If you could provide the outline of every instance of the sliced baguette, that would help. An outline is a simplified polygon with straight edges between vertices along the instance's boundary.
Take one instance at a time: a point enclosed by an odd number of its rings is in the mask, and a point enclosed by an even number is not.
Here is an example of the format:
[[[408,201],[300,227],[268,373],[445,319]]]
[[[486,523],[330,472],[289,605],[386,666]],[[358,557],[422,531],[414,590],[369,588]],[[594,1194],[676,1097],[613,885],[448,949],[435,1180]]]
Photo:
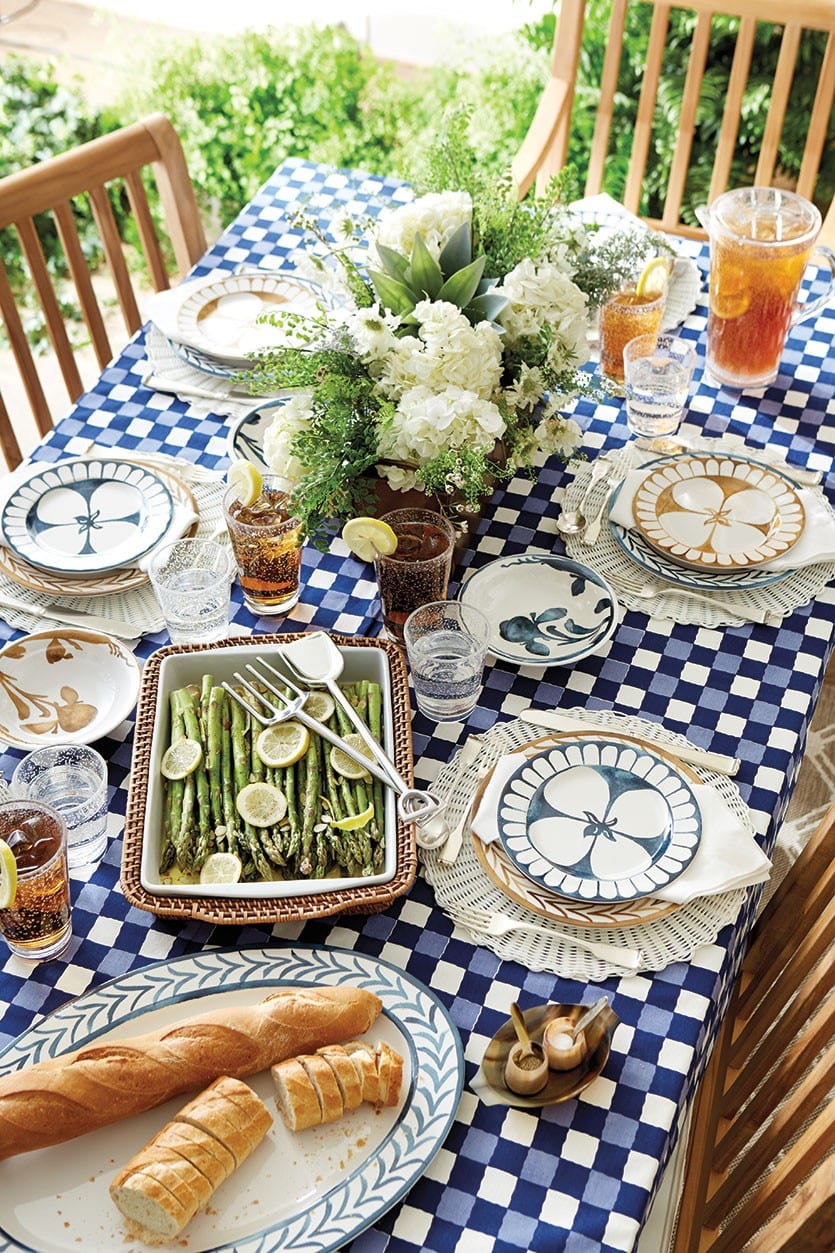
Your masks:
[[[345,1044],[344,1047],[357,1071],[361,1084],[363,1100],[375,1105],[380,1103],[380,1091],[379,1078],[373,1046],[360,1041],[352,1041]]]
[[[379,1104],[386,1106],[395,1107],[399,1100],[402,1085],[403,1069],[403,1058],[384,1041],[380,1041],[375,1047],[375,1061],[379,1078]]]
[[[149,1244],[164,1244],[176,1239],[194,1213],[173,1193],[156,1179],[140,1171],[135,1171],[127,1167],[112,1182],[109,1190],[112,1199],[126,1220],[129,1233]]]
[[[236,1169],[236,1163],[230,1152],[217,1140],[199,1127],[172,1122],[166,1125],[154,1138],[151,1143],[154,1147],[168,1149],[178,1154],[200,1171],[209,1182],[214,1190]]]
[[[299,1060],[306,1071],[311,1082],[321,1109],[321,1122],[325,1124],[339,1120],[345,1112],[345,1108],[341,1090],[332,1069],[325,1058],[317,1054],[300,1056]]]
[[[321,1105],[308,1073],[298,1059],[293,1058],[279,1063],[270,1069],[275,1086],[277,1106],[286,1125],[292,1131],[299,1131],[321,1124]]]
[[[233,1156],[236,1166],[240,1165],[261,1141],[272,1124],[272,1119],[267,1109],[249,1086],[227,1075],[219,1079],[180,1110],[175,1117],[176,1122],[193,1125],[216,1138]]]
[[[350,1111],[356,1108],[361,1104],[363,1099],[361,1082],[356,1069],[349,1056],[341,1046],[335,1045],[318,1050],[333,1071],[341,1092],[344,1110]]]

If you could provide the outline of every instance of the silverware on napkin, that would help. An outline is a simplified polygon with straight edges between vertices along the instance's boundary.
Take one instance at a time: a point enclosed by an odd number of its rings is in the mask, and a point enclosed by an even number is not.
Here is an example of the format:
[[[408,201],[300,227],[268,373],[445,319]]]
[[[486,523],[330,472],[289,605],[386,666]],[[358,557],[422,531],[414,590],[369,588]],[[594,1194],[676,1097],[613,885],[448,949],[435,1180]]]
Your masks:
[[[135,639],[142,635],[142,628],[123,619],[74,609],[52,602],[46,604],[30,603],[3,593],[0,597],[0,608],[9,608],[42,619],[60,624],[83,627],[130,640]]]
[[[613,493],[623,481],[625,474],[619,473],[610,478],[605,484],[605,496],[590,520],[580,539],[581,545],[592,546],[598,541],[604,516],[608,509]]]
[[[652,734],[641,731],[641,738],[654,743],[683,762],[712,770],[717,773],[732,776],[738,773],[741,763],[738,759],[690,746],[683,746],[679,744],[669,745],[653,739]],[[581,731],[605,732],[609,729],[615,733],[620,729],[615,725],[609,728],[559,710],[538,709],[530,707],[520,712],[518,716],[528,723],[548,729],[562,732]]]

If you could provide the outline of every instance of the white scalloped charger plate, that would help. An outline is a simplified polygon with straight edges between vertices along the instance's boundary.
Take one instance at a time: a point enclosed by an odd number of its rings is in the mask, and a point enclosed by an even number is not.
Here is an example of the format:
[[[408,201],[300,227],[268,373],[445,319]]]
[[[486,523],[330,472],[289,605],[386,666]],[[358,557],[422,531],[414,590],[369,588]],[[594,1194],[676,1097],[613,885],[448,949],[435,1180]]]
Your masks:
[[[163,537],[173,519],[173,496],[159,475],[146,466],[110,459],[71,459],[40,468],[14,488],[4,504],[0,521],[7,546],[20,558],[38,568],[63,574],[89,575],[128,565],[143,556]]]
[[[650,546],[675,563],[707,570],[730,571],[759,566],[789,551],[802,535],[805,518],[803,506],[793,483],[777,471],[742,458],[709,456],[680,456],[661,465],[651,467],[634,494],[632,509],[636,528]]]
[[[58,627],[19,637],[0,650],[0,740],[16,747],[31,749],[57,743],[91,744],[108,734],[128,716],[138,700],[141,670],[136,657],[125,645],[107,635],[80,627]]]
[[[520,872],[545,889],[567,898],[588,901],[625,901],[651,895],[680,876],[695,856],[701,837],[701,812],[687,776],[670,760],[642,743],[579,735],[544,750],[521,763],[505,783],[497,808],[498,837],[508,857]]]
[[[295,944],[269,948],[203,952],[150,965],[95,988],[34,1025],[0,1056],[0,1074],[96,1042],[112,1041],[164,1028],[188,1016],[253,1002],[284,985],[357,985],[379,995],[384,1012],[368,1033],[369,1040],[384,1039],[405,1057],[404,1082],[400,1106],[377,1112],[367,1104],[333,1124],[292,1134],[278,1115],[265,1141],[215,1194],[209,1207],[190,1221],[182,1241],[191,1252],[266,1253],[270,1250],[328,1253],[345,1245],[400,1201],[425,1171],[447,1135],[457,1109],[463,1082],[463,1055],[459,1035],[444,1007],[430,990],[403,971],[375,958],[346,950]],[[63,1253],[126,1247],[122,1218],[108,1196],[108,1186],[117,1171],[187,1101],[185,1095],[141,1115],[60,1145],[9,1159],[2,1164],[4,1202],[0,1219],[0,1249]],[[274,1112],[274,1087],[268,1070],[247,1080]]]
[[[245,367],[249,364],[248,355],[285,342],[286,336],[281,328],[259,321],[263,315],[274,313],[291,313],[309,316],[317,314],[322,292],[313,285],[290,274],[247,272],[190,284],[188,293],[176,312],[173,338],[210,356],[215,364]]]

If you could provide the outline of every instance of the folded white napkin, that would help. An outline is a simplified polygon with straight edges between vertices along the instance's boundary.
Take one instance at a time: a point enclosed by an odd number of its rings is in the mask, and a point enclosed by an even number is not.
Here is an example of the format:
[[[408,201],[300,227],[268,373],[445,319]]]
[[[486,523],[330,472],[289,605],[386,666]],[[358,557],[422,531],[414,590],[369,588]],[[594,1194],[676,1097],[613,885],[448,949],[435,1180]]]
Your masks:
[[[795,570],[807,565],[835,560],[835,516],[824,497],[820,493],[802,489],[796,489],[804,510],[805,520],[801,536],[793,546],[781,555],[761,564],[756,568],[776,571]],[[628,473],[610,510],[610,517],[616,524],[631,530],[634,526],[632,507],[635,494],[648,472],[646,466],[632,470]]]
[[[702,816],[702,832],[698,850],[686,870],[675,880],[652,894],[654,898],[682,905],[698,897],[711,895],[768,881],[772,864],[759,848],[753,836],[739,821],[716,790],[708,785],[696,785],[692,787]],[[486,844],[498,839],[497,814],[498,806],[505,784],[523,759],[520,753],[510,753],[497,762],[472,825],[473,833]]]

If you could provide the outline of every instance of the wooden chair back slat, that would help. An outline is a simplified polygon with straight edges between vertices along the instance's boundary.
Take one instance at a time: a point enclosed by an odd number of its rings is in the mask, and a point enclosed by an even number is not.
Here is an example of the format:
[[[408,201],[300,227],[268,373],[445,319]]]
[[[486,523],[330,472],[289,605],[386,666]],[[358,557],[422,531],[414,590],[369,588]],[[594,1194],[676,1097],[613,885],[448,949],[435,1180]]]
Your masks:
[[[0,394],[0,446],[4,451],[5,455],[16,463],[22,461],[22,454],[18,440],[3,399]]]
[[[796,1253],[822,1253],[830,1249],[835,1211],[835,1123],[829,1105],[835,1074],[835,904],[830,893],[835,855],[835,809],[833,805],[755,925],[735,993],[695,1099],[683,1189],[673,1247],[675,1253]]]
[[[0,180],[0,230],[11,227],[17,232],[70,403],[82,393],[84,384],[39,239],[37,222],[42,215],[53,214],[80,313],[86,323],[99,370],[113,358],[106,306],[99,297],[99,276],[94,280],[76,228],[72,206],[79,197],[89,203],[104,254],[103,265],[118,300],[126,333],[133,334],[141,325],[135,274],[128,264],[111,198],[115,194],[133,216],[151,290],[160,291],[171,285],[165,250],[150,205],[143,170],[151,173],[157,189],[164,228],[180,275],[184,275],[206,251],[206,239],[179,139],[167,118],[156,114]],[[43,436],[50,431],[58,402],[46,380],[44,361],[36,359],[28,344],[7,271],[0,282],[0,309],[21,383],[20,399],[3,406],[16,438],[2,441],[7,469],[20,462],[24,431]]]
[[[757,68],[753,54],[762,23],[771,23],[773,41],[780,40],[760,150],[750,158],[751,170],[743,183],[791,186],[791,174],[780,166],[780,143],[791,105],[792,89],[801,74],[818,73],[796,185],[800,195],[815,200],[822,163],[827,158],[830,120],[835,85],[835,0],[613,0],[585,188],[587,196],[603,191],[610,146],[614,139],[613,118],[625,35],[631,10],[651,8],[652,16],[636,113],[631,124],[623,204],[653,227],[704,241],[707,231],[695,222],[694,205],[687,202],[689,173],[695,139],[699,132],[706,71],[710,64],[710,34],[714,16],[736,18],[739,26],[729,28],[729,37],[735,39],[718,136],[713,151],[707,200],[712,201],[732,184],[741,127],[742,107],[750,74]],[[512,167],[520,198],[535,181],[538,191],[570,158],[570,118],[582,48],[585,0],[563,0],[558,11],[550,76],[527,134]],[[690,55],[682,97],[677,137],[666,186],[658,192],[659,209],[642,209],[653,148],[654,121],[672,14],[679,11],[695,14]],[[801,38],[808,29],[829,35],[818,71],[800,61]],[[820,242],[835,242],[835,214],[827,220]]]

